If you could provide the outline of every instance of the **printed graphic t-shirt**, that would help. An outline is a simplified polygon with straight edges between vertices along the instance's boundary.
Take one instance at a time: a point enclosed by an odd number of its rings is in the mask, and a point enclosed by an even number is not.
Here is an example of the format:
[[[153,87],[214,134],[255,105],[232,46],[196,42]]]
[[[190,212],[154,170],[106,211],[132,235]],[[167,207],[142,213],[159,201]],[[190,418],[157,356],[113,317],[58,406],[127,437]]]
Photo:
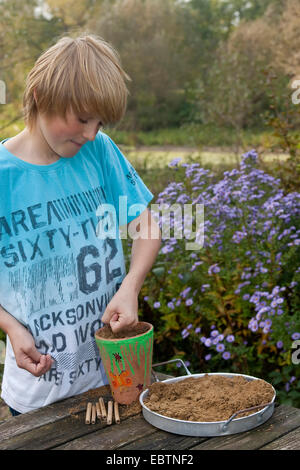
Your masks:
[[[73,158],[62,158],[50,165],[33,165],[14,156],[0,142],[0,305],[26,327],[33,336],[38,351],[43,354],[49,353],[55,361],[50,371],[40,377],[36,377],[17,366],[10,341],[7,336],[6,356],[1,396],[10,407],[22,413],[38,408],[59,400],[108,383],[94,338],[95,331],[102,326],[101,319],[107,305],[121,284],[126,273],[121,239],[119,233],[119,226],[130,222],[144,210],[153,197],[134,169],[111,139],[104,133],[98,132],[95,140],[84,145]],[[112,229],[113,223],[117,224],[114,238]],[[108,206],[116,211],[107,210]]]

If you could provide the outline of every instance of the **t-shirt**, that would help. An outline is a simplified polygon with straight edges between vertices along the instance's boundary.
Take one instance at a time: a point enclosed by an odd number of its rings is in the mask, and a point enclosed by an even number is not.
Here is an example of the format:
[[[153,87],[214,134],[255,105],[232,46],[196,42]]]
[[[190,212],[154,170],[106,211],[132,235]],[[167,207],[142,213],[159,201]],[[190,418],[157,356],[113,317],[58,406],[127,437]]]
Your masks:
[[[125,265],[119,226],[131,222],[145,209],[153,197],[135,170],[111,139],[104,133],[98,132],[95,140],[87,143],[71,158],[61,158],[51,165],[35,165],[24,161],[11,154],[0,142],[0,305],[26,327],[33,335],[37,349],[43,354],[49,353],[55,361],[50,371],[38,378],[17,366],[8,336],[1,397],[11,408],[23,413],[108,383],[94,338],[95,331],[102,326],[101,319],[107,305],[120,286],[125,275]],[[116,223],[115,237],[112,223]]]

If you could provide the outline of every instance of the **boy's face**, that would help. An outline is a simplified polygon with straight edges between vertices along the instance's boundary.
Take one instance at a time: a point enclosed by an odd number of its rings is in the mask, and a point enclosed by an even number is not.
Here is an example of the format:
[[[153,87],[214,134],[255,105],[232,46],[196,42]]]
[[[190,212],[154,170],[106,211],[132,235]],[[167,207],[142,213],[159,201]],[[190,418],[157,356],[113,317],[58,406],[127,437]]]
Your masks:
[[[78,116],[73,113],[73,111],[68,111],[65,118],[57,116],[53,117],[47,117],[44,115],[39,114],[37,124],[40,131],[44,139],[53,152],[62,157],[68,158],[75,155],[87,141],[93,141],[95,138],[98,131],[102,124],[99,120],[90,116],[82,115]]]

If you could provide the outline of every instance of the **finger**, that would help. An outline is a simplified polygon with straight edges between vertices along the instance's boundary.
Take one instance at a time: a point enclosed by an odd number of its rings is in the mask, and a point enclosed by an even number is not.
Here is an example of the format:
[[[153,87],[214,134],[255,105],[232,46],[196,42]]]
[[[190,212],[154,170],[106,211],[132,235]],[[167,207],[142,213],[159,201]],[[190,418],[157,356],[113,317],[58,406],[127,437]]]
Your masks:
[[[114,333],[117,333],[126,328],[134,326],[136,323],[135,319],[134,319],[130,316],[126,316],[119,314],[114,314],[112,318],[111,319],[110,324],[111,328]]]
[[[102,322],[105,323],[109,323],[113,314],[113,312],[112,312],[108,309],[106,309],[101,319]]]
[[[49,364],[49,359],[45,356],[47,355],[41,355],[40,361],[37,365],[36,363],[36,376],[40,376],[44,374],[50,369],[51,365]],[[50,365],[50,367],[48,366]]]
[[[44,364],[43,366],[43,361],[38,363],[35,362],[29,358],[25,361],[24,362],[21,367],[29,372],[33,375],[37,377],[41,375],[42,376]]]
[[[117,314],[114,314],[111,319],[110,321],[110,325],[113,332],[114,333],[116,333],[123,329],[126,325],[124,322],[123,318]]]
[[[25,350],[25,352],[30,359],[31,359],[33,363],[39,363],[41,359],[42,355],[37,349],[35,346],[34,346],[29,349]]]
[[[46,356],[46,371],[50,370],[54,362],[54,360],[48,353]]]

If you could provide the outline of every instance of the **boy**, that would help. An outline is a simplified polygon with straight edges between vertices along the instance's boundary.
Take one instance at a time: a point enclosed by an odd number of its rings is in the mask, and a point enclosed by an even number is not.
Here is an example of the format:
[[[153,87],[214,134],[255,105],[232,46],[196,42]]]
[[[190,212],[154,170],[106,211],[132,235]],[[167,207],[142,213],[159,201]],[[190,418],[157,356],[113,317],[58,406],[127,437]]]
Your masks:
[[[146,207],[153,197],[133,168],[109,137],[98,130],[103,125],[117,122],[124,116],[128,92],[124,81],[129,78],[122,69],[116,52],[100,38],[93,35],[85,35],[74,39],[65,36],[38,58],[27,79],[23,102],[26,128],[17,135],[0,143],[0,327],[7,335],[6,357],[2,387],[2,397],[14,414],[24,413],[62,399],[108,383],[94,339],[94,332],[104,323],[109,323],[114,332],[138,322],[138,295],[144,280],[154,262],[160,247],[160,230]],[[110,215],[106,208],[115,209],[115,232],[119,234],[119,226],[134,223],[138,237],[133,240],[130,269],[126,275],[121,238],[112,236]],[[131,210],[136,203],[142,208],[138,213]]]

